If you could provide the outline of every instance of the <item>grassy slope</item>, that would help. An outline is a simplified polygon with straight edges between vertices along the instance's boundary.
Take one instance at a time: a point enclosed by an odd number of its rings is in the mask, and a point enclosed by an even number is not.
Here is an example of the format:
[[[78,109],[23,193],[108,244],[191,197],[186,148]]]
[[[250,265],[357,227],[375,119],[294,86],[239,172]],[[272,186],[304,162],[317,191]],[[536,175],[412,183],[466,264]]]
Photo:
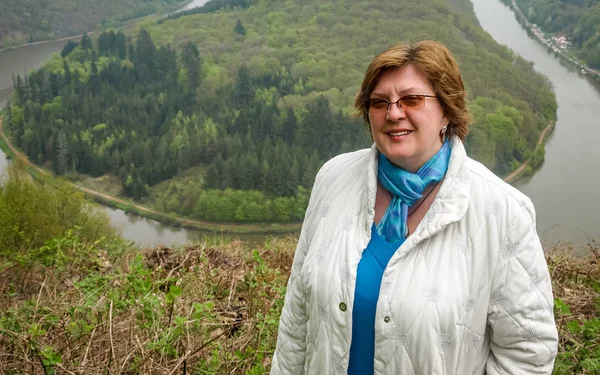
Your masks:
[[[122,248],[88,248],[79,244],[80,252],[85,254],[85,262],[76,258],[66,266],[46,268],[32,267],[33,271],[23,275],[18,267],[4,268],[0,291],[0,333],[0,367],[8,371],[46,371],[85,373],[117,372],[162,374],[187,372],[201,374],[263,374],[268,372],[275,345],[278,322],[296,239],[276,239],[259,248],[251,248],[241,242],[195,246],[178,249],[161,247],[140,253]],[[600,252],[596,249],[589,258],[577,261],[556,254],[548,258],[556,297],[556,320],[561,339],[555,374],[598,373],[600,333]]]

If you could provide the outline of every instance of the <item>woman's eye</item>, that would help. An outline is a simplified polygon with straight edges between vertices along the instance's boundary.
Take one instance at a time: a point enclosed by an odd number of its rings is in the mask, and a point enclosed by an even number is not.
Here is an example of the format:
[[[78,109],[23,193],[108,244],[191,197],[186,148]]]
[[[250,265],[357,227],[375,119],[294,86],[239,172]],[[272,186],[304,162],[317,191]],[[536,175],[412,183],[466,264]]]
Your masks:
[[[376,108],[382,108],[387,107],[388,103],[387,101],[380,99],[371,99],[370,104],[371,107]]]
[[[408,95],[410,96],[406,96],[401,99],[402,104],[408,106],[415,106],[419,104],[421,102],[422,98],[420,96],[412,95]]]

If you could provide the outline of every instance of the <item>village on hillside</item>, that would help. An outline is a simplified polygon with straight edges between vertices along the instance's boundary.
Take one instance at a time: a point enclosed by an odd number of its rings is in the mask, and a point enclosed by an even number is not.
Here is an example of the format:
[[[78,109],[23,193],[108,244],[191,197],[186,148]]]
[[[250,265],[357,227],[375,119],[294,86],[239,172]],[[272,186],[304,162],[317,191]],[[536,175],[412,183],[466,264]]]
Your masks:
[[[537,24],[531,24],[524,15],[516,3],[516,0],[511,0],[512,6],[518,16],[519,21],[524,24],[524,26],[530,30],[540,42],[571,63],[581,69],[581,74],[592,74],[600,77],[600,71],[595,70],[575,59],[568,54],[568,49],[572,43],[566,36],[559,33],[548,37]]]

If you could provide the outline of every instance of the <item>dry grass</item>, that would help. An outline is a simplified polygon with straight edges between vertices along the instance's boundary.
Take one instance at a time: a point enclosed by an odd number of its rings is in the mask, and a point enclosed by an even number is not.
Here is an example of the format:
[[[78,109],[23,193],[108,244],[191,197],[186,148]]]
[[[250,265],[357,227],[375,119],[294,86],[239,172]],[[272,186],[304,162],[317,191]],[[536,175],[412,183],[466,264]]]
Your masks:
[[[64,267],[46,268],[31,266],[26,269],[22,265],[2,266],[3,274],[0,281],[0,370],[5,374],[261,374],[268,372],[276,340],[277,326],[296,239],[274,239],[263,247],[253,249],[238,241],[216,247],[199,245],[178,249],[159,247],[112,257],[110,252],[96,246],[94,255],[70,262]],[[575,329],[573,323],[580,327],[600,317],[600,249],[592,242],[588,257],[574,260],[558,249],[548,257],[558,309],[556,315],[560,336],[560,349],[556,374],[580,373],[591,374],[596,372],[585,370],[586,363],[600,344],[598,337],[589,337],[589,332]]]
[[[83,179],[80,182],[81,185],[90,189],[104,193],[113,196],[120,196],[123,192],[123,188],[121,180],[116,176],[106,175],[94,178],[89,176],[81,175],[79,177]]]
[[[586,255],[580,258],[572,258],[569,253],[560,248],[555,250],[547,259],[553,283],[553,287],[554,297],[562,299],[570,308],[572,315],[569,320],[579,320],[592,317],[600,317],[600,311],[598,311],[598,298],[600,298],[600,293],[598,290],[598,285],[593,281],[600,282],[600,246],[593,241],[588,246],[588,251],[585,251]]]
[[[555,300],[555,316],[557,327],[559,331],[559,350],[555,366],[554,374],[600,374],[600,246],[595,240],[591,240],[588,245],[584,256],[576,258],[571,256],[572,250],[568,247],[555,249],[547,258],[553,284],[553,289]]]
[[[40,269],[3,283],[2,296],[8,296],[16,284],[27,285],[11,296],[1,299],[0,338],[0,367],[4,373],[48,374],[52,373],[81,374],[119,373],[126,374],[225,373],[230,374],[263,373],[267,371],[274,348],[278,314],[283,300],[284,287],[292,260],[295,239],[271,241],[268,249],[248,249],[241,241],[218,247],[196,246],[178,250],[166,247],[145,250],[142,257],[131,253],[123,257],[119,265],[114,265],[101,255],[94,261],[97,271],[85,276],[65,277],[75,271],[50,273]],[[17,266],[7,272],[17,272]]]

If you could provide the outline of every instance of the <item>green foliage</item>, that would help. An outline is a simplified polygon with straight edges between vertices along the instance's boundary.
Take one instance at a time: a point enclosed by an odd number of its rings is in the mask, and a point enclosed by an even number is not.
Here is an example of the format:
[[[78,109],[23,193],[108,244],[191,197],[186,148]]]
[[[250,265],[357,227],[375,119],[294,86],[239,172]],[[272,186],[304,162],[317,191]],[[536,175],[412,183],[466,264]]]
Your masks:
[[[543,144],[539,144],[535,149],[529,160],[530,160],[530,165],[534,170],[538,169],[545,159],[545,153]]]
[[[56,349],[50,346],[46,346],[41,350],[40,355],[44,369],[45,373],[50,375],[55,373],[55,366],[63,361],[62,360],[61,356],[56,350]]]
[[[22,261],[34,259],[43,263],[51,260],[63,263],[60,253],[64,251],[74,251],[80,246],[72,241],[72,231],[76,231],[78,236],[87,241],[93,242],[112,234],[108,219],[105,214],[90,205],[84,198],[82,194],[74,191],[64,182],[48,180],[41,185],[30,180],[29,175],[15,167],[11,167],[7,181],[0,188],[0,255],[8,257],[19,257]],[[64,242],[58,243],[53,239],[65,236]]]
[[[555,313],[558,316],[571,316],[572,314],[570,310],[570,307],[561,299],[556,297],[554,305]]]
[[[466,147],[470,155],[494,170],[501,175],[507,174],[528,159],[533,154],[536,158],[529,163],[534,169],[543,161],[544,153],[543,145],[538,145],[533,153],[528,150],[527,141],[519,135],[519,129],[525,128],[525,120],[522,113],[516,108],[504,105],[497,100],[481,96],[470,103],[470,109],[473,115],[473,122],[470,135],[467,139]],[[540,134],[531,132],[531,136]]]
[[[308,200],[308,193],[306,189],[302,187],[298,187],[298,193],[292,197],[280,197],[273,199],[268,199],[262,192],[256,191],[244,191],[227,189],[223,191],[217,190],[206,190],[201,193],[197,200],[194,212],[193,217],[215,221],[270,222],[301,221],[307,206]]]
[[[565,346],[564,351],[558,354],[553,374],[557,375],[578,373],[593,374],[600,374],[600,349],[598,349],[598,339],[600,336],[600,318],[592,318],[579,321],[573,320],[566,324],[566,328],[563,332],[566,336],[568,341]]]

